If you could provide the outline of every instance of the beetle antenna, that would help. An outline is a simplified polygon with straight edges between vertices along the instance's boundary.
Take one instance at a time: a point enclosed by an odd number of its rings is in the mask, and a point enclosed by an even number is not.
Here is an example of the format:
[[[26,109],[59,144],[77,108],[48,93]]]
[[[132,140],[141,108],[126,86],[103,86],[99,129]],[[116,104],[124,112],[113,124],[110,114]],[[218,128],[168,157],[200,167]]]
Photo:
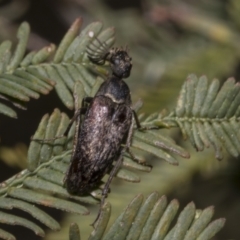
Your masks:
[[[100,41],[95,35],[93,31],[89,31],[88,36],[89,34],[89,37],[94,39],[87,48],[87,53],[90,60],[98,64],[104,64],[107,56],[109,55],[109,51],[106,43]],[[95,46],[95,49],[91,47],[91,44],[94,48]]]

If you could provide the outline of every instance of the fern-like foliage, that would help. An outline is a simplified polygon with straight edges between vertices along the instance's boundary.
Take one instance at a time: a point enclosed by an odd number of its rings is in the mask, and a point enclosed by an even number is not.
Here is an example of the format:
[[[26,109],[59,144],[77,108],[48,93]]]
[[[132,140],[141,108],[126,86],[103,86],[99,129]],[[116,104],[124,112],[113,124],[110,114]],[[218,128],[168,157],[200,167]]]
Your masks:
[[[214,212],[214,208],[211,206],[203,210],[196,209],[195,204],[192,202],[187,205],[179,214],[175,225],[171,227],[171,225],[175,218],[179,207],[179,202],[175,199],[168,204],[166,196],[159,197],[158,193],[155,192],[150,194],[144,202],[142,195],[136,196],[127,207],[115,221],[107,232],[104,235],[111,213],[111,206],[109,203],[105,203],[98,223],[95,230],[91,234],[88,239],[95,240],[110,240],[115,239],[122,240],[126,239],[139,240],[151,239],[168,240],[176,239],[193,240],[197,239],[200,240],[208,240],[215,236],[216,233],[219,232],[224,225],[226,219],[222,218],[218,219],[211,222]],[[81,240],[80,239],[79,229],[77,224],[71,224],[69,232],[69,239]]]
[[[0,185],[0,208],[6,209],[17,208],[28,212],[34,217],[51,229],[55,230],[59,230],[59,224],[50,216],[32,204],[37,204],[59,209],[64,211],[82,214],[90,213],[83,203],[94,204],[98,203],[97,199],[101,197],[101,189],[91,192],[91,195],[82,197],[70,195],[63,186],[63,181],[70,162],[75,128],[75,124],[73,124],[69,132],[67,137],[48,142],[37,141],[33,140],[30,145],[28,153],[28,169],[23,171]],[[156,131],[147,131],[143,132],[135,131],[131,149],[136,158],[134,162],[126,152],[124,158],[122,168],[119,170],[116,177],[131,182],[140,182],[140,177],[129,169],[133,169],[147,172],[151,172],[151,167],[145,164],[145,152],[153,154],[157,157],[165,160],[172,164],[178,165],[178,161],[174,156],[170,154],[172,152],[183,157],[189,157],[188,152],[176,145],[172,139],[162,136]],[[42,119],[36,132],[32,139],[50,139],[62,136],[69,124],[69,119],[65,113],[61,113],[57,108],[51,115],[46,114]],[[2,212],[0,215],[0,221],[9,224],[18,224],[33,230],[37,235],[44,236],[44,231],[38,225],[34,224],[28,220],[14,215],[7,214]],[[78,108],[85,93],[82,82],[75,83],[74,94],[76,97],[75,107]],[[10,238],[10,233],[1,234],[0,230],[0,237],[6,239]],[[138,102],[134,107],[136,111],[141,107],[142,103]],[[145,120],[140,123],[145,125]],[[101,182],[99,186],[101,188]]]
[[[216,159],[223,159],[223,147],[233,156],[236,157],[240,155],[240,135],[239,133],[240,109],[239,105],[240,101],[240,84],[232,78],[227,79],[221,87],[219,80],[215,79],[210,83],[205,75],[199,78],[193,74],[187,77],[187,79],[183,85],[175,109],[169,115],[165,116],[160,115],[148,123],[166,127],[179,127],[183,135],[184,139],[188,138],[197,151],[201,151],[206,147],[213,146],[215,150]]]
[[[28,23],[24,22],[19,28],[17,36],[19,41],[14,52],[11,49],[11,41],[3,41],[0,46],[0,98],[9,101],[15,106],[26,110],[26,103],[32,98],[38,99],[41,94],[48,94],[54,87],[61,101],[71,110],[74,106],[72,93],[75,82],[79,81],[83,84],[86,95],[91,95],[91,90],[96,80],[88,70],[88,68],[91,64],[87,58],[86,49],[89,44],[91,48],[98,51],[99,43],[88,35],[91,30],[100,41],[105,43],[105,47],[108,48],[112,46],[115,40],[113,28],[102,30],[103,26],[101,22],[95,22],[89,25],[78,35],[83,20],[79,17],[72,25],[57,49],[54,44],[43,48],[43,49],[25,54],[30,30]],[[0,113],[13,117],[17,117],[16,112],[4,103],[0,103]],[[95,67],[97,71],[107,75],[106,69],[99,67]],[[45,62],[50,59],[53,61]]]
[[[217,158],[222,158],[222,145],[235,157],[240,153],[239,143],[240,139],[238,132],[240,110],[238,106],[240,99],[239,84],[232,79],[227,80],[221,88],[218,80],[214,80],[210,86],[206,77],[198,78],[194,75],[190,75],[182,88],[176,108],[168,115],[155,113],[144,119],[139,115],[141,125],[146,127],[158,125],[160,129],[152,130],[135,130],[130,148],[136,159],[125,153],[122,167],[117,174],[116,177],[133,182],[140,182],[140,177],[130,169],[151,172],[151,167],[146,164],[146,152],[175,165],[179,164],[174,154],[185,158],[189,158],[189,153],[174,142],[171,138],[161,134],[160,127],[179,127],[185,138],[189,137],[196,149],[200,151],[212,144],[215,148]],[[63,39],[58,49],[51,45],[36,52],[25,54],[29,30],[28,23],[22,23],[18,33],[19,43],[12,55],[11,50],[11,43],[7,40],[0,45],[0,97],[11,102],[17,107],[25,108],[25,103],[31,98],[38,98],[40,93],[47,94],[54,87],[60,98],[69,109],[78,109],[81,105],[81,99],[86,96],[94,96],[103,80],[101,77],[94,77],[91,71],[95,71],[103,75],[107,75],[106,68],[90,63],[86,53],[87,46],[95,50],[96,54],[100,54],[101,48],[98,41],[89,36],[90,31],[109,47],[114,43],[114,32],[112,27],[102,31],[102,23],[96,22],[89,25],[77,36],[82,22],[79,17],[74,23]],[[31,141],[28,153],[28,169],[7,180],[0,185],[0,208],[4,210],[0,214],[0,223],[22,225],[32,230],[40,236],[44,236],[44,230],[39,226],[26,218],[21,217],[6,212],[6,210],[17,208],[27,212],[48,227],[56,231],[61,227],[51,216],[35,205],[42,205],[79,214],[89,214],[88,210],[83,204],[96,204],[101,196],[101,185],[88,196],[78,196],[70,195],[63,186],[63,180],[70,162],[75,129],[75,124],[73,124],[67,136],[51,142]],[[195,235],[197,230],[191,224],[195,215],[195,208],[193,204],[188,205],[179,218],[177,225],[167,233],[167,227],[162,234],[161,230],[166,223],[170,224],[177,210],[177,204],[175,200],[167,206],[166,200],[160,199],[154,192],[142,206],[142,197],[138,196],[120,217],[110,231],[105,235],[105,239],[112,239],[113,233],[119,235],[119,239],[124,236],[134,234],[141,230],[147,224],[147,230],[143,233],[157,238],[161,235],[162,239],[170,239],[174,236],[187,236],[192,228]],[[51,115],[46,114],[42,119],[33,139],[51,139],[61,136],[67,128],[70,121],[67,115],[56,108]],[[1,102],[0,112],[12,117],[16,117],[15,111]],[[105,217],[101,216],[97,236],[103,236],[105,226],[102,219],[107,222]],[[4,239],[15,239],[12,234],[0,228],[0,236]],[[211,216],[198,234],[199,239],[205,239],[204,230],[211,218]],[[133,107],[137,113],[142,104],[139,100]],[[119,227],[121,222],[125,222],[122,218],[126,219],[127,227],[123,229]],[[160,206],[159,218],[153,213]],[[133,220],[139,224],[131,225]],[[161,205],[160,201],[165,201],[165,205]],[[128,212],[132,205],[134,210]],[[214,234],[214,226],[210,230]],[[185,239],[192,239],[190,235]],[[190,214],[186,219],[185,214]],[[140,232],[136,236],[144,234]],[[46,63],[49,58],[53,59]],[[104,210],[103,215],[108,213]]]

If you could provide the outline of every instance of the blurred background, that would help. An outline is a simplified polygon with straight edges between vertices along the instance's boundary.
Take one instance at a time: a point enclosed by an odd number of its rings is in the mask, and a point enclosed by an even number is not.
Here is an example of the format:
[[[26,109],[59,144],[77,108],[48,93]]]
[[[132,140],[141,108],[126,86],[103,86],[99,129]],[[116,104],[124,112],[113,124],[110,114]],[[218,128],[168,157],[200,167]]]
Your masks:
[[[16,30],[21,22],[26,21],[30,23],[31,32],[28,50],[37,50],[51,43],[58,44],[65,33],[76,18],[80,16],[84,19],[83,27],[92,22],[98,20],[102,21],[106,27],[114,26],[116,31],[116,46],[129,46],[133,64],[132,74],[127,81],[131,89],[133,102],[140,98],[145,102],[142,112],[151,113],[166,108],[170,110],[174,107],[180,88],[189,73],[194,73],[200,76],[204,74],[210,79],[217,78],[223,82],[229,77],[235,77],[237,81],[240,76],[240,0],[200,0],[196,1],[190,0],[124,0],[120,1],[98,0],[0,0],[0,41],[8,39],[16,43]],[[229,239],[240,239],[240,164],[239,159],[230,158],[226,153],[224,160],[220,162],[215,159],[213,148],[198,153],[186,142],[182,141],[181,135],[177,132],[164,131],[164,134],[171,134],[179,144],[188,149],[191,155],[190,159],[179,159],[180,165],[176,167],[155,159],[149,156],[148,163],[152,165],[153,169],[151,173],[141,173],[141,183],[126,183],[116,179],[111,186],[111,193],[108,198],[112,205],[112,221],[117,216],[136,194],[142,193],[146,196],[153,191],[158,191],[160,195],[166,194],[170,202],[174,198],[179,199],[182,209],[189,201],[194,201],[197,207],[202,209],[211,205],[215,205],[215,212],[214,219],[221,217],[226,217],[227,221],[224,228],[214,239],[222,240]],[[34,133],[43,114],[52,112],[57,107],[71,115],[74,113],[65,108],[53,90],[49,95],[43,96],[38,100],[31,100],[26,111],[18,111],[18,120],[0,115],[0,135],[1,139],[0,152],[0,181],[5,180],[26,167],[26,157],[30,136]],[[82,239],[86,239],[92,229],[89,225],[95,217],[99,208],[93,207],[89,216],[70,215],[54,210],[49,210],[57,220],[61,221],[62,231],[55,233],[49,231],[45,239],[68,239],[68,229],[71,222],[78,222]],[[35,234],[21,227],[4,227],[7,230],[12,231],[20,239],[39,239]]]

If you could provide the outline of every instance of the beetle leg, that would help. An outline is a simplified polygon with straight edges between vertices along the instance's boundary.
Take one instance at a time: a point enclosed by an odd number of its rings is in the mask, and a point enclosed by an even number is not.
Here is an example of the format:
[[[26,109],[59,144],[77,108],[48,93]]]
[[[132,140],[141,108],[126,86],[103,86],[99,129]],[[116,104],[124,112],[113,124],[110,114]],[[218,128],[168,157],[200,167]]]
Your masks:
[[[35,141],[44,142],[42,143],[47,142],[51,142],[57,139],[59,139],[65,137],[66,137],[66,135],[70,129],[73,122],[76,121],[76,120],[80,115],[85,114],[87,109],[85,108],[81,108],[79,109],[75,112],[75,113],[73,117],[70,121],[66,130],[65,130],[64,134],[60,135],[62,136],[53,137],[55,138],[43,139],[31,138],[32,141]]]
[[[44,143],[45,142],[50,142],[55,140],[58,139],[65,137],[69,131],[74,121],[76,121],[79,116],[85,114],[87,110],[86,105],[86,103],[91,103],[91,102],[93,98],[91,97],[84,97],[82,101],[81,108],[77,109],[75,112],[75,113],[73,117],[70,121],[67,128],[64,133],[60,136],[54,137],[55,138],[43,139],[36,139],[31,137],[32,142],[33,140],[36,141],[40,141]],[[79,119],[78,123],[80,121]]]
[[[81,108],[87,107],[86,106],[85,102],[86,103],[88,103],[88,104],[92,102],[93,98],[94,97],[84,97],[82,100]]]
[[[145,163],[146,162],[141,162],[134,154],[130,149],[132,139],[134,128],[134,122],[132,118],[132,121],[131,126],[130,126],[128,135],[126,145],[125,151],[129,154],[133,161],[137,162],[139,164],[151,167],[152,169],[152,166]],[[133,109],[133,118],[134,118],[138,129],[143,130],[148,130],[148,129],[141,127],[140,123],[137,116],[136,112]]]
[[[134,129],[134,118],[138,127],[138,125],[139,125],[141,129],[141,126],[139,122],[136,114],[134,110],[133,112],[133,116],[131,124],[129,130],[126,143],[125,150],[128,154],[129,152],[129,154],[133,160],[139,163],[139,161],[138,160],[130,150],[131,143]]]
[[[116,162],[116,163],[111,171],[108,179],[102,191],[102,196],[100,204],[100,209],[96,218],[92,224],[90,225],[93,226],[95,229],[95,224],[96,224],[101,214],[104,203],[109,191],[111,182],[113,178],[117,173],[120,168],[121,167],[123,158],[122,153],[121,153]]]
[[[133,110],[132,109],[134,117],[136,124],[138,130],[142,131],[146,130],[150,130],[159,129],[159,127],[157,126],[143,127],[141,125],[137,115],[135,111]]]

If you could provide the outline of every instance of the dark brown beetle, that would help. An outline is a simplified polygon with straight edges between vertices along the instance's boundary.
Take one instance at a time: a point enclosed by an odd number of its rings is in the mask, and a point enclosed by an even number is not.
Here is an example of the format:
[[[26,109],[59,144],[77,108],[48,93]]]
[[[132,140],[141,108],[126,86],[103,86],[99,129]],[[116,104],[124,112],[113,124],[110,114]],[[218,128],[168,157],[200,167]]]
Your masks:
[[[102,192],[102,196],[101,207],[109,190],[110,183],[113,177],[117,172],[122,162],[124,152],[129,150],[133,129],[135,113],[131,108],[131,100],[130,91],[128,86],[123,79],[129,77],[132,66],[131,59],[128,54],[126,49],[113,48],[102,56],[89,55],[89,59],[94,63],[101,64],[108,60],[110,64],[112,72],[111,76],[101,85],[97,93],[93,98],[89,97],[83,99],[82,107],[78,112],[79,115],[84,113],[84,119],[78,131],[70,166],[66,174],[65,181],[65,185],[69,193],[82,195],[90,192],[101,180],[106,173],[110,172],[109,178]],[[116,162],[113,168],[114,159]],[[140,126],[137,120],[137,126]],[[90,104],[85,107],[86,103]],[[121,146],[125,143],[125,147]]]

